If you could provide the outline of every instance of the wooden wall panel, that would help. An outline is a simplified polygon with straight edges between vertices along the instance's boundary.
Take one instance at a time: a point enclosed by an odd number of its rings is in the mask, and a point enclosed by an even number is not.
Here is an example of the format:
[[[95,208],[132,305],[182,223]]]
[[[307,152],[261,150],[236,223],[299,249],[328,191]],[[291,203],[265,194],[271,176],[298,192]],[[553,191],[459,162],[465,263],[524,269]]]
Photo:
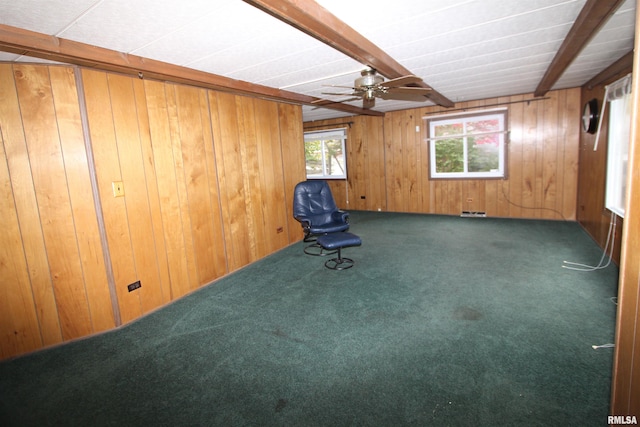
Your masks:
[[[387,209],[385,186],[385,172],[384,168],[385,160],[384,146],[375,142],[384,137],[384,124],[383,119],[379,117],[368,116],[362,118],[358,125],[362,128],[362,137],[365,149],[361,152],[365,157],[365,174],[367,187],[365,188],[366,201],[365,209],[370,210],[378,210],[383,211]]]
[[[3,240],[2,262],[7,268],[0,270],[0,279],[3,284],[4,302],[12,304],[3,311],[0,355],[7,357],[113,328],[116,322],[111,303],[90,177],[90,171],[83,132],[76,80],[72,67],[22,65],[0,65],[0,127],[2,131],[4,165],[2,178],[3,198],[3,217],[7,233]]]
[[[278,105],[273,102],[257,99],[253,99],[255,111],[256,132],[260,178],[260,192],[262,196],[260,209],[263,213],[259,227],[264,233],[264,256],[289,245],[288,232],[288,217],[286,205],[287,200],[284,176],[284,167],[282,150],[281,146]]]
[[[287,112],[294,117],[283,116],[279,105],[272,102],[221,93],[209,92],[210,105],[218,172],[228,265],[232,271],[267,255],[301,237],[297,225],[291,230],[292,211],[289,207],[291,200],[288,194],[293,192],[292,180],[297,182],[304,168],[301,122],[295,127],[288,121],[302,118],[297,106]],[[302,155],[302,161],[293,157]]]
[[[155,238],[164,242],[170,281],[170,298],[174,299],[186,294],[190,291],[190,280],[185,249],[179,199],[177,185],[177,177],[174,165],[174,157],[168,104],[165,85],[159,82],[145,81],[145,92],[152,145],[153,160],[162,226],[162,234],[156,234]]]
[[[126,196],[129,191],[135,193],[128,198],[137,196],[131,182],[124,182],[118,149],[118,136],[121,140],[133,135],[125,129],[116,129],[118,112],[113,113],[114,107],[119,107],[120,96],[125,97],[127,92],[116,84],[110,88],[109,74],[103,72],[84,70],[82,74],[93,155],[109,250],[117,295],[121,321],[127,323],[143,314],[140,302],[140,292],[128,292],[127,286],[138,280],[131,238],[125,197],[114,197],[112,187],[113,182],[123,181]],[[126,104],[128,112],[119,114],[136,115],[129,109],[132,104]],[[137,144],[133,139],[129,144]],[[105,114],[106,110],[111,114]]]
[[[4,148],[1,153],[0,178],[2,185],[0,189],[0,219],[3,225],[3,231],[0,235],[0,277],[2,281],[0,288],[0,358],[6,358],[19,354],[35,350],[43,345],[39,329],[35,302],[33,296],[17,213],[14,207],[15,202],[7,165],[7,159]]]
[[[303,232],[301,226],[293,217],[293,194],[296,183],[306,180],[306,168],[304,150],[304,144],[302,114],[302,107],[288,104],[278,104],[278,118],[283,166],[283,172],[286,215],[288,222],[288,235],[289,243],[293,243],[303,238]]]
[[[16,76],[16,84],[23,121],[29,124],[25,128],[25,136],[40,218],[46,218],[41,224],[50,268],[63,338],[71,339],[87,335],[92,332],[91,321],[76,234],[60,138],[48,69],[27,65],[15,66]]]
[[[146,194],[149,205],[150,224],[152,229],[153,240],[156,250],[156,258],[161,292],[161,299],[157,296],[150,298],[142,298],[142,305],[143,311],[147,312],[152,309],[149,302],[154,300],[157,304],[160,299],[162,304],[168,303],[171,299],[171,281],[167,256],[167,248],[164,236],[158,181],[151,138],[151,132],[145,85],[137,81],[133,86],[139,130],[140,144],[146,187]],[[140,292],[145,295],[155,287],[143,287]]]
[[[508,217],[512,216],[519,217],[523,216],[523,196],[522,185],[524,173],[524,157],[525,137],[528,132],[524,125],[526,104],[524,102],[525,97],[521,95],[512,97],[514,104],[511,105],[509,112],[509,124],[510,132],[509,136],[508,163],[508,180],[499,182],[498,191],[500,200],[506,202],[501,204],[502,209],[495,211],[496,216]],[[507,202],[508,199],[511,203]]]
[[[243,161],[243,156],[246,156],[246,147],[241,143],[238,125],[239,121],[235,95],[211,92],[209,94],[216,157],[224,230],[224,237],[229,270],[234,271],[252,261],[252,245],[249,227],[247,223],[249,212],[250,195],[246,186],[244,172],[246,165]]]
[[[291,198],[295,184],[304,179],[304,156],[301,107],[172,84],[149,81],[106,72],[37,65],[0,65],[0,126],[4,161],[0,174],[1,215],[5,226],[0,253],[0,278],[3,283],[0,320],[0,359],[105,330],[132,320],[302,238],[302,230],[292,216]],[[124,197],[113,197],[112,182],[123,182]],[[126,286],[139,280],[143,287],[130,293]]]
[[[42,345],[51,345],[61,342],[63,338],[58,316],[52,281],[47,259],[42,228],[31,226],[20,230],[21,246],[7,248],[13,254],[25,258],[27,264],[30,286],[34,301],[34,309],[37,316],[37,322],[34,329],[29,328],[24,332],[14,335],[14,331],[9,326],[14,322],[25,322],[33,326],[28,320],[31,315],[30,310],[11,313],[15,306],[10,310],[2,310],[5,315],[12,313],[11,319],[3,318],[3,324],[10,328],[6,332],[10,335],[2,335],[7,340],[2,343],[3,355],[9,356],[31,349],[30,345],[24,346],[21,339],[17,339],[21,333],[41,336]],[[27,149],[22,119],[20,113],[12,65],[0,65],[0,130],[9,173],[3,177],[2,185],[10,185],[13,190],[13,201],[19,221],[23,224],[39,224],[40,220]],[[20,284],[19,280],[13,281],[9,272],[0,272],[5,290],[9,291],[11,284]],[[10,215],[10,211],[2,210],[3,214]],[[11,225],[11,215],[6,220]],[[10,233],[10,225],[8,225],[7,238]],[[11,299],[2,300],[11,304]],[[22,315],[26,319],[19,319]]]
[[[194,245],[192,222],[188,201],[188,184],[185,180],[186,175],[184,161],[182,154],[181,125],[179,117],[178,94],[178,87],[171,85],[167,85],[165,89],[169,122],[170,136],[169,144],[173,161],[173,167],[176,179],[174,184],[177,191],[177,206],[179,214],[180,222],[171,226],[179,228],[180,247],[183,249],[189,280],[183,286],[187,292],[197,289],[198,285],[197,263]],[[182,296],[182,294],[178,294],[175,296]]]
[[[508,109],[510,137],[508,149],[508,175],[506,179],[492,180],[429,180],[429,151],[424,120],[424,116],[451,113],[451,110],[435,106],[387,113],[382,121],[382,132],[366,132],[366,149],[349,150],[347,162],[349,166],[348,187],[359,191],[340,192],[346,186],[340,182],[331,182],[334,195],[347,198],[345,205],[353,209],[380,210],[457,215],[464,211],[484,211],[490,216],[520,218],[575,219],[580,112],[579,88],[550,92],[548,99],[528,102],[533,96],[529,94],[459,103],[454,108],[458,113],[475,110],[479,107],[494,108],[503,106]],[[359,199],[361,190],[369,185],[370,177],[384,177],[384,192],[363,204]],[[358,127],[367,120],[367,127],[378,128],[371,121],[376,118],[348,118],[354,123],[347,136],[359,146],[360,139],[365,133]],[[335,127],[339,120],[327,120],[304,124],[308,130]]]
[[[194,289],[210,282],[226,273],[226,265],[224,249],[221,243],[222,233],[219,204],[217,196],[217,183],[215,165],[211,164],[211,157],[207,155],[207,148],[213,145],[206,90],[174,85],[176,97],[177,117],[179,125],[180,153],[173,153],[176,157],[180,154],[184,176],[178,175],[179,181],[184,182],[185,190],[183,217],[188,217],[190,229],[184,230],[188,240],[192,240],[193,259],[195,263]]]
[[[101,243],[99,238],[100,234],[91,184],[89,167],[82,127],[74,70],[69,67],[50,67],[49,72],[51,77],[52,89],[69,193],[73,214],[76,236],[91,319],[94,333],[114,328],[115,320],[113,308],[111,304],[103,253]]]
[[[123,198],[128,232],[129,243],[124,235],[119,236],[123,244],[130,244],[133,258],[134,276],[130,276],[125,283],[120,283],[118,286],[127,299],[137,300],[139,308],[134,311],[134,318],[159,306],[164,301],[162,283],[160,279],[153,236],[153,228],[147,191],[147,186],[142,149],[140,121],[138,117],[138,106],[144,110],[144,105],[137,101],[135,87],[143,84],[140,80],[118,75],[107,75],[111,104],[117,156],[110,160],[118,163],[125,193]],[[143,287],[134,292],[129,292],[125,286],[139,280]],[[102,199],[113,199],[113,194],[101,193]],[[121,256],[121,252],[115,253],[111,250],[111,260]],[[107,179],[101,187],[107,189],[110,184]]]
[[[348,129],[347,140],[348,191],[341,202],[344,208],[359,210],[386,210],[384,163],[384,146],[378,143],[384,136],[383,129],[383,117],[362,116],[355,118],[351,118],[352,124]],[[359,166],[355,170],[350,166],[355,163]]]
[[[242,174],[246,190],[245,199],[247,214],[245,221],[249,247],[251,253],[250,262],[263,256],[265,252],[265,231],[262,227],[262,217],[263,213],[261,209],[263,205],[262,194],[260,190],[260,176],[256,127],[253,100],[247,97],[237,96],[236,101],[239,135],[241,150]]]

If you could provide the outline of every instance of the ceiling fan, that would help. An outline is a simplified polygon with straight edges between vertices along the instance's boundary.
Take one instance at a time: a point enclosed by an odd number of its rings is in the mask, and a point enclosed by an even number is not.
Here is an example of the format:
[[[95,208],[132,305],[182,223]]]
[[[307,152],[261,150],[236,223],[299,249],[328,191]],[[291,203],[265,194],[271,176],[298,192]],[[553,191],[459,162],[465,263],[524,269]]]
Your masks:
[[[349,96],[349,98],[334,102],[347,102],[359,99],[363,99],[363,108],[367,109],[372,108],[375,104],[375,99],[379,98],[387,100],[392,99],[398,100],[423,102],[428,100],[424,97],[433,89],[424,87],[410,86],[423,81],[421,78],[414,75],[409,75],[385,81],[383,77],[377,74],[376,70],[371,67],[361,71],[361,76],[355,79],[353,87],[345,86],[330,86],[336,87],[353,89],[351,93],[340,93],[322,92],[326,95],[339,96]],[[315,103],[326,102],[325,100],[319,100]]]

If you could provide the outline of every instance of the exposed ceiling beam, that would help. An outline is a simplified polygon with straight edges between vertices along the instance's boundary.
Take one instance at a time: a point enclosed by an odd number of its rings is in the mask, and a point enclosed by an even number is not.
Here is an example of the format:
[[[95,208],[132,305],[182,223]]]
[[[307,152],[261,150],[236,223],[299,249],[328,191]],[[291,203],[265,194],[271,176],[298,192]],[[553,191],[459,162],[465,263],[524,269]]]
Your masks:
[[[322,99],[314,97],[234,79],[146,58],[40,33],[0,24],[0,50],[22,55],[109,71],[113,71],[152,79],[179,83],[290,103],[312,105]],[[382,112],[368,110],[347,104],[332,104],[325,107],[354,114],[384,116]]]
[[[600,84],[608,81],[618,74],[625,72],[631,72],[633,65],[634,52],[632,50],[626,54],[608,67],[590,80],[585,85],[589,90]]]
[[[591,39],[624,1],[625,0],[588,0],[581,11],[554,58],[534,93],[535,96],[544,96],[553,86],[569,66]]]
[[[392,79],[413,74],[376,45],[324,8],[312,0],[243,0],[246,2],[313,37],[365,65],[375,69],[387,78]],[[446,107],[453,107],[455,103],[433,89],[426,97],[436,104]],[[426,83],[422,82],[418,86],[431,88]]]

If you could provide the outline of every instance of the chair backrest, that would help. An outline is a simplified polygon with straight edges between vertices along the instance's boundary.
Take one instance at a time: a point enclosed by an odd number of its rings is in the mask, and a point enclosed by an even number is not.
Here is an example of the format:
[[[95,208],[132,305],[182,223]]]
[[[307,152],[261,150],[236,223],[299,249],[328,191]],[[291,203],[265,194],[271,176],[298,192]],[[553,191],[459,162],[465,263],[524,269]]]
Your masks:
[[[307,217],[325,217],[330,218],[330,214],[338,210],[327,181],[317,180],[307,180],[297,184],[294,191],[293,206],[293,211],[294,217],[304,216]]]

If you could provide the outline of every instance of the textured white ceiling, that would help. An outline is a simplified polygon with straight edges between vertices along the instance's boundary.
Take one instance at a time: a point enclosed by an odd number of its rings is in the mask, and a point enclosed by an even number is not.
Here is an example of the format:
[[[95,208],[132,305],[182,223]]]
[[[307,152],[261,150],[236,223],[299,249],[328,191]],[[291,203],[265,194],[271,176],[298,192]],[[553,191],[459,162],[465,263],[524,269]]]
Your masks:
[[[236,79],[319,97],[327,98],[322,92],[339,90],[326,85],[351,86],[363,65],[240,0],[47,0],[0,0],[0,23],[184,66]],[[586,0],[425,0],[367,1],[317,0],[320,4],[377,45],[408,69],[452,101],[470,100],[533,92],[541,79]],[[580,86],[633,48],[636,0],[627,0],[579,56],[555,85],[555,89]],[[303,112],[306,121],[347,115],[340,111],[305,106]],[[380,111],[413,108],[421,103],[377,100],[375,109]],[[10,53],[0,52],[0,61],[33,61]]]

